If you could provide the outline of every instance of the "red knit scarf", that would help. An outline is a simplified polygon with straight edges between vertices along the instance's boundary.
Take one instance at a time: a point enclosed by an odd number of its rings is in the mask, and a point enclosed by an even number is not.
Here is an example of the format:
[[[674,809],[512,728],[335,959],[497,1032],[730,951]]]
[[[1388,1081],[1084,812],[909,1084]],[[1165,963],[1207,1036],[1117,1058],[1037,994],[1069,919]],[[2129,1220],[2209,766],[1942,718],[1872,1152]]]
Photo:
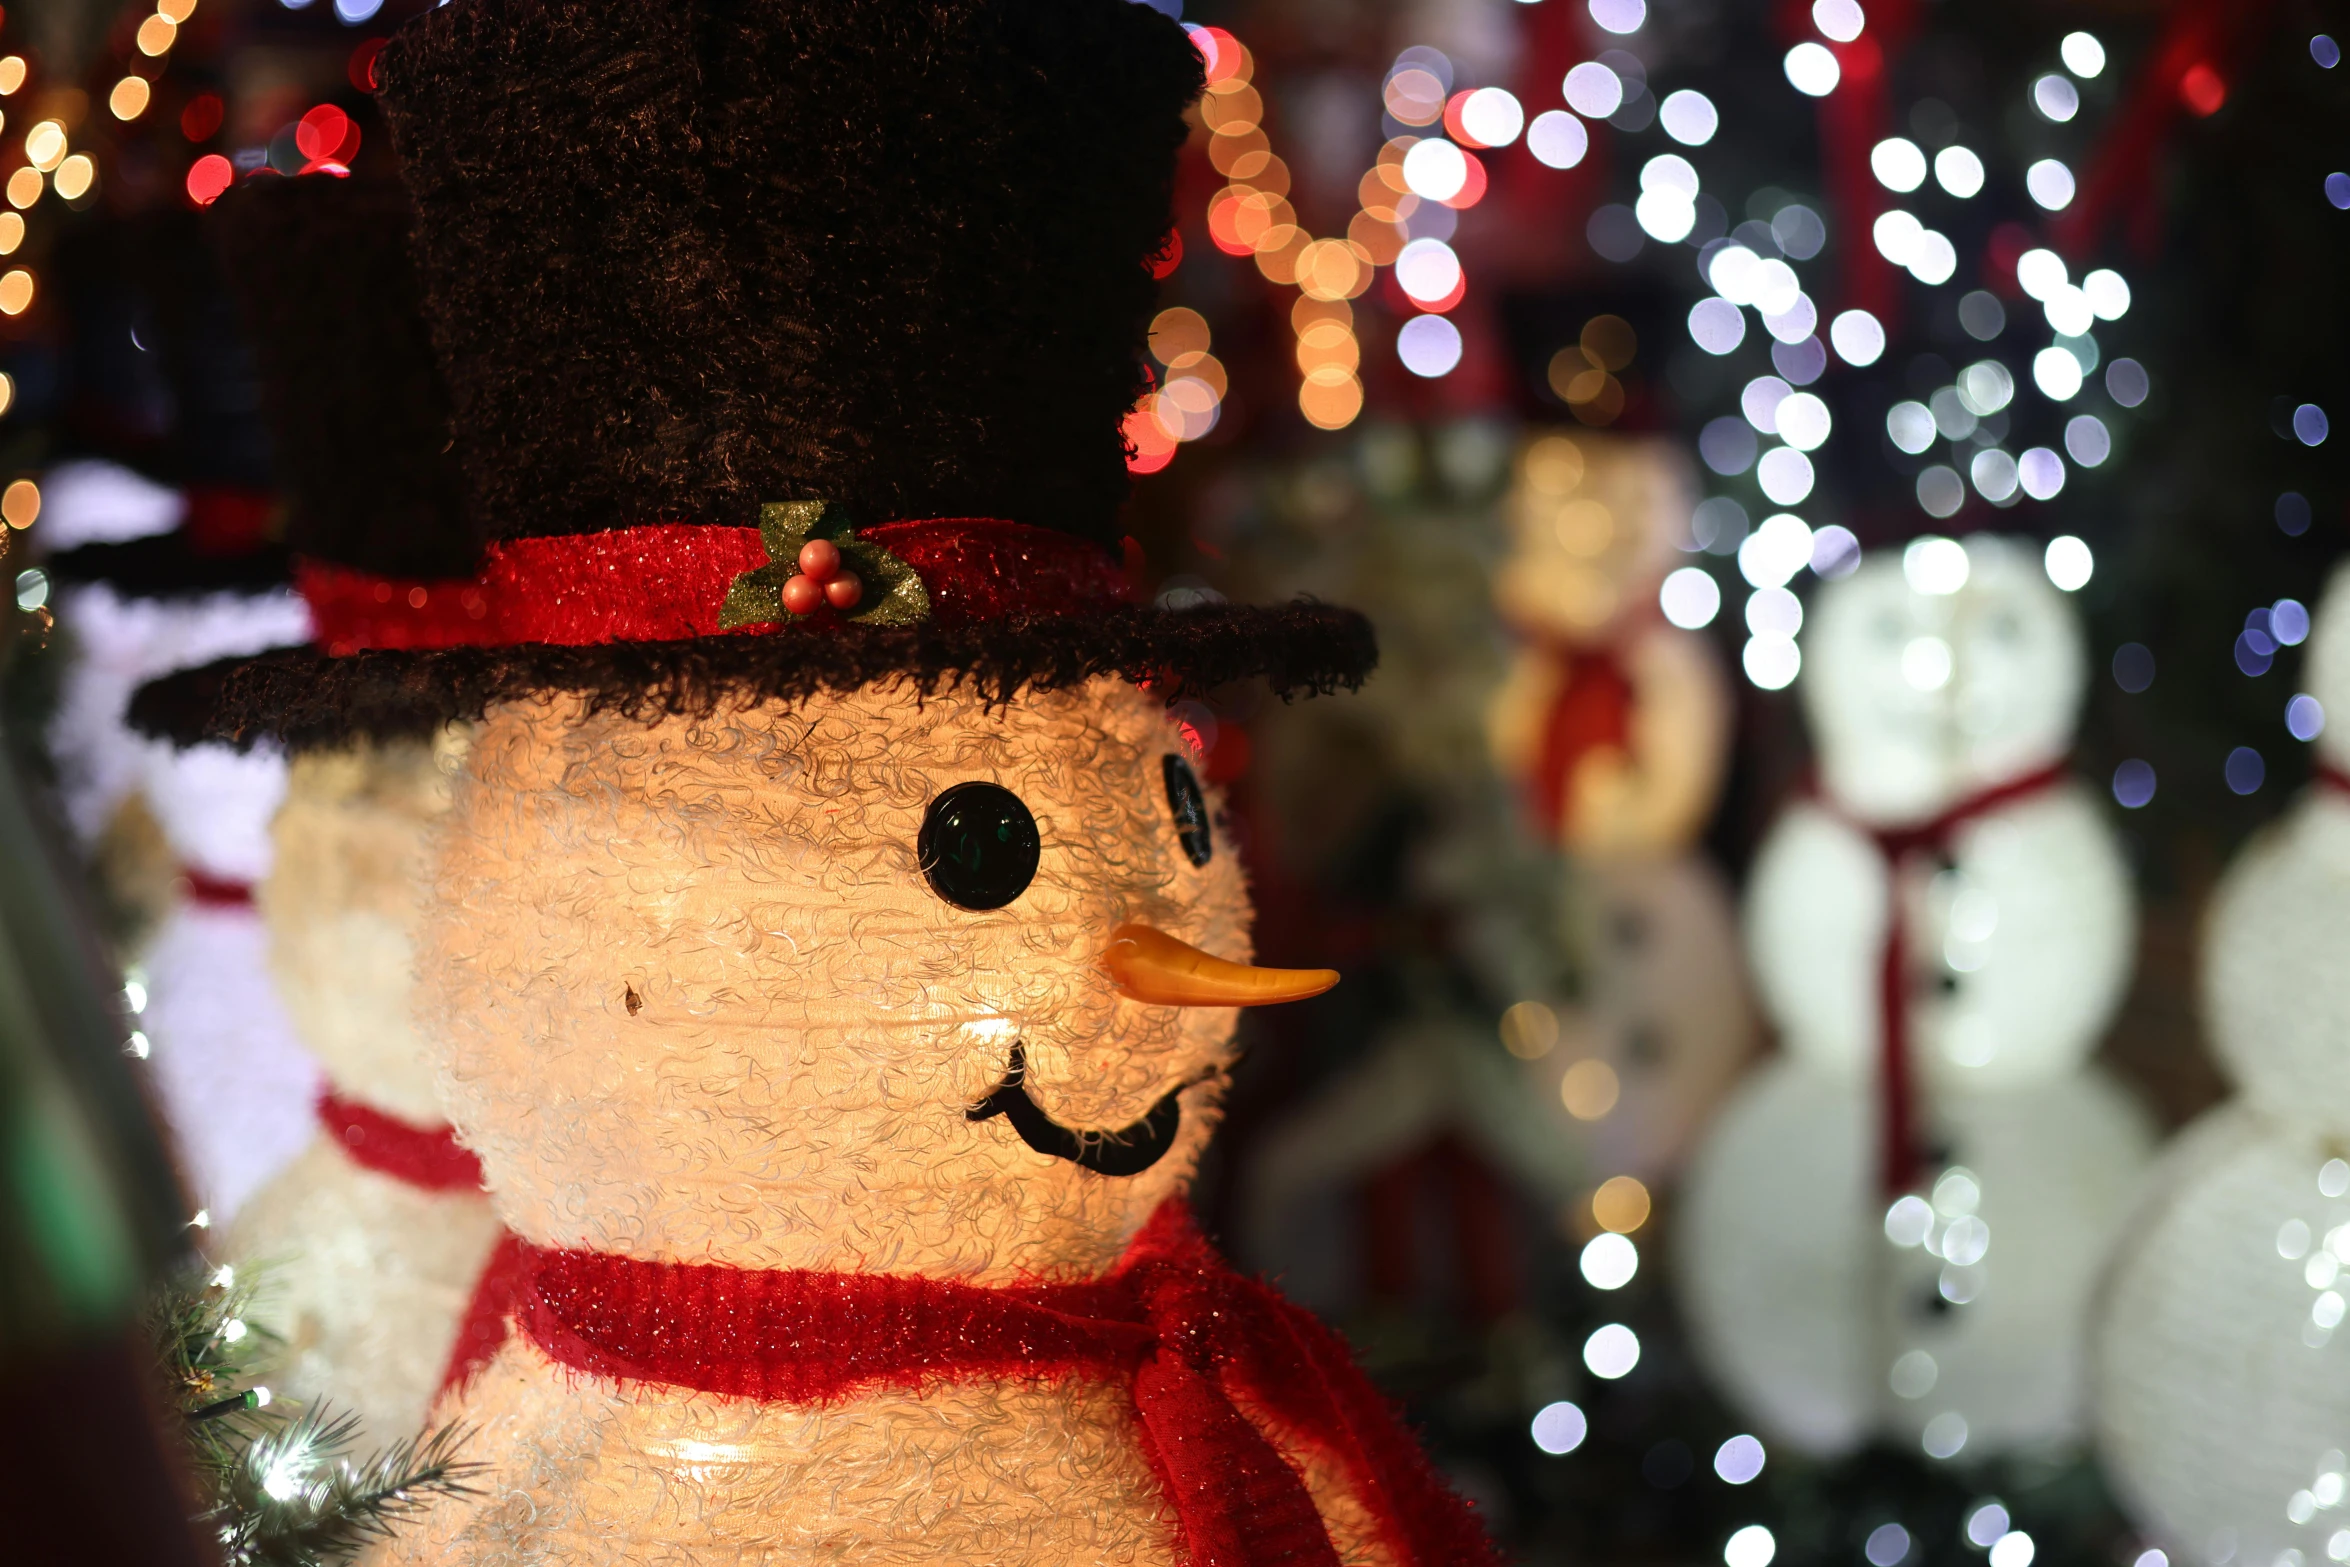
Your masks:
[[[550,1359],[589,1375],[765,1401],[818,1404],[881,1388],[917,1390],[946,1383],[1097,1378],[1130,1387],[1144,1448],[1177,1517],[1190,1567],[1335,1567],[1338,1559],[1303,1479],[1236,1403],[1237,1399],[1338,1463],[1378,1522],[1386,1542],[1409,1567],[1492,1564],[1497,1558],[1472,1512],[1435,1474],[1391,1405],[1367,1381],[1333,1333],[1267,1286],[1234,1273],[1197,1233],[1185,1204],[1165,1203],[1109,1275],[1095,1283],[988,1288],[910,1276],[645,1262],[603,1253],[541,1249],[508,1235],[484,1279],[484,1295],[503,1295],[521,1329]],[[466,1332],[492,1305],[478,1299]]]
[[[1964,797],[1933,818],[1914,825],[1890,827],[1861,822],[1824,801],[1839,818],[1872,841],[1887,866],[1887,916],[1879,967],[1880,1065],[1880,1190],[1889,1197],[1909,1192],[1919,1177],[1922,1160],[1917,1138],[1914,1069],[1909,1047],[1908,930],[1898,874],[1905,860],[1924,853],[1947,856],[1960,829],[1993,812],[2055,788],[2068,776],[2065,764],[2059,762]]]
[[[420,1127],[358,1101],[344,1098],[329,1087],[321,1092],[315,1106],[320,1125],[353,1163],[427,1192],[479,1192],[483,1187],[483,1172],[477,1156],[457,1143],[451,1126]]]
[[[1545,714],[1529,792],[1536,824],[1548,841],[1562,842],[1571,831],[1576,771],[1587,757],[1602,750],[1623,750],[1629,745],[1634,699],[1632,683],[1614,644],[1586,648],[1554,641],[1544,648],[1555,669],[1556,692]]]

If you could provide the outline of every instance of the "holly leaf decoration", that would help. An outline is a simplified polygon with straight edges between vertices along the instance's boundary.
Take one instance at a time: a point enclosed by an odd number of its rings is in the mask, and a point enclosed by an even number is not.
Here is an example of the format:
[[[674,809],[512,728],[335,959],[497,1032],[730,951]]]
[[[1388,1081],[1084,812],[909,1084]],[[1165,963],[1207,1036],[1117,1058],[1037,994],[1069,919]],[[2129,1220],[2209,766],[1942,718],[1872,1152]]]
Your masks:
[[[799,550],[812,539],[826,539],[838,546],[845,569],[855,573],[864,584],[864,595],[853,609],[831,612],[850,622],[893,626],[915,624],[930,617],[931,607],[926,588],[914,570],[888,550],[859,538],[846,509],[833,502],[811,500],[765,504],[760,511],[760,531],[770,562],[739,574],[730,586],[720,611],[721,630],[756,624],[783,623],[797,618],[783,607],[782,586],[798,573]]]

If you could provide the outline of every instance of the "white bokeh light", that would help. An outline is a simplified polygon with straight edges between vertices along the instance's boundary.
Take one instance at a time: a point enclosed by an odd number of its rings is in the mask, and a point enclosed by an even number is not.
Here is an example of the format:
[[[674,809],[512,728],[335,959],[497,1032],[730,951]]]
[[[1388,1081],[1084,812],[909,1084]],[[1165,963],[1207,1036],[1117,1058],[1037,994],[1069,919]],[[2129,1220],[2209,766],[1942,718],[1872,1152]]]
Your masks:
[[[2062,402],[2069,400],[2080,392],[2083,382],[2079,361],[2069,350],[2061,347],[2051,347],[2037,352],[2033,362],[2033,378],[2042,393],[2053,401]]]
[[[1461,335],[1452,322],[1440,315],[1420,315],[1404,323],[1397,336],[1397,357],[1412,374],[1425,378],[1438,378],[1450,373],[1460,362],[1463,347]]]
[[[1991,447],[1977,452],[1969,464],[1968,475],[1978,493],[1995,504],[2005,503],[2018,492],[2019,480],[2015,459],[2001,448]]]
[[[1641,1351],[1638,1337],[1630,1327],[1619,1323],[1609,1323],[1591,1333],[1584,1346],[1583,1358],[1587,1367],[1594,1375],[1606,1380],[1617,1380],[1630,1373],[1638,1364]]]
[[[2078,31],[2066,35],[2060,46],[2060,56],[2066,68],[2074,74],[2084,79],[2092,79],[2102,73],[2107,60],[2106,51],[2099,40],[2090,33]]]
[[[1830,324],[1829,339],[1839,357],[1856,368],[1874,364],[1883,354],[1886,344],[1886,333],[1877,318],[1866,310],[1852,309],[1838,314]]]
[[[2027,192],[2036,204],[2049,211],[2060,211],[2070,205],[2076,193],[2075,178],[2067,165],[2057,159],[2041,159],[2027,169],[2025,179]]]
[[[1462,271],[1457,256],[1441,239],[1423,238],[1412,241],[1403,247],[1394,264],[1395,282],[1414,301],[1440,301],[1450,297],[1462,284]]]
[[[2033,1540],[2027,1533],[2011,1530],[1994,1542],[1989,1551],[1989,1567],[2030,1567],[2036,1553]]]
[[[1809,392],[1798,392],[1785,398],[1776,409],[1776,432],[1790,447],[1806,452],[1816,450],[1827,441],[1832,429],[1832,417],[1826,402]]]
[[[1888,437],[1899,450],[1912,455],[1922,454],[1934,443],[1937,431],[1932,413],[1924,404],[1914,401],[1904,401],[1894,405],[1887,413],[1886,428]]]
[[[1711,573],[1699,567],[1682,567],[1668,574],[1659,588],[1659,606],[1667,621],[1683,630],[1697,630],[1711,624],[1718,615],[1722,600],[1720,588]]]
[[[1646,22],[1646,0],[1588,0],[1587,8],[1595,23],[1605,31],[1620,35],[1629,34],[1638,30]]]
[[[1781,404],[1793,394],[1793,387],[1779,376],[1758,376],[1748,382],[1740,393],[1740,410],[1747,422],[1761,434],[1778,434],[1777,412]]]
[[[1623,1287],[1637,1274],[1639,1264],[1638,1247],[1629,1237],[1612,1232],[1603,1232],[1585,1245],[1580,1255],[1579,1266],[1583,1276],[1594,1288],[1611,1291]]]
[[[2045,501],[2052,498],[2063,489],[2066,477],[2064,464],[2060,456],[2049,447],[2032,447],[2022,453],[2017,460],[2018,479],[2023,491],[2033,499]]]
[[[1796,45],[1785,56],[1783,66],[1787,79],[1800,92],[1813,97],[1824,97],[1834,92],[1840,81],[1841,70],[1834,54],[1821,44],[1807,41]]]
[[[2050,541],[2044,552],[2044,569],[2051,583],[2065,592],[2077,592],[2090,581],[2094,571],[2094,556],[2088,544],[2077,536],[2062,535]]]
[[[1910,272],[1921,282],[1934,286],[1948,282],[1957,270],[1957,252],[1949,239],[1938,231],[1927,229],[1920,234],[1916,250],[1908,265]]]
[[[1682,89],[1667,95],[1659,104],[1659,122],[1669,137],[1684,145],[1697,146],[1709,143],[1718,130],[1719,115],[1712,101],[1703,93],[1690,89]]]
[[[1941,150],[1935,155],[1934,168],[1936,180],[1948,194],[1963,199],[1972,197],[1982,191],[1986,176],[1983,163],[1977,154],[1962,146],[1952,145]]]
[[[1915,142],[1903,137],[1894,137],[1878,142],[1871,152],[1871,168],[1877,180],[1889,190],[1905,194],[1917,190],[1926,179],[1928,167],[1924,152]]]
[[[2033,104],[2042,116],[2053,122],[2062,123],[2071,121],[2079,112],[2080,96],[2077,88],[2069,78],[2057,74],[2049,74],[2036,79],[2031,90]]]
[[[1414,194],[1426,200],[1444,202],[1459,194],[1469,180],[1466,156],[1458,146],[1439,136],[1417,141],[1405,154],[1401,167],[1407,188]]]
[[[1776,505],[1789,506],[1799,504],[1811,494],[1815,481],[1814,465],[1804,453],[1788,447],[1779,447],[1764,453],[1756,465],[1757,483],[1766,497]]]
[[[2127,282],[2116,272],[2110,269],[2095,269],[2082,278],[2081,288],[2098,319],[2110,321],[2121,319],[2128,312],[2132,296]]]
[[[2111,455],[2112,445],[2110,433],[2103,421],[2094,415],[2082,414],[2068,421],[2064,436],[2066,452],[2082,467],[2098,467]]]
[[[1530,1426],[1530,1436],[1539,1450],[1554,1457],[1572,1452],[1582,1444],[1588,1431],[1588,1422],[1582,1411],[1571,1402],[1557,1401],[1545,1406],[1534,1416]]]
[[[1610,67],[1596,62],[1585,62],[1570,69],[1562,83],[1562,95],[1570,107],[1586,118],[1604,119],[1621,107],[1625,96],[1622,81]]]
[[[2050,249],[2034,248],[2024,252],[2017,260],[2015,269],[2018,285],[2027,296],[2044,303],[2055,291],[2065,286],[2069,280],[2069,273],[2061,257]]]
[[[1776,637],[1793,638],[1801,629],[1803,618],[1801,602],[1789,588],[1778,587],[1758,589],[1748,597],[1744,616],[1748,631],[1755,637]]]
[[[2088,296],[2083,288],[2068,283],[2051,291],[2044,303],[2044,315],[2051,329],[2062,337],[2077,337],[2089,332],[2096,323],[2096,315]]]
[[[1764,1470],[1767,1456],[1763,1444],[1751,1434],[1740,1434],[1727,1439],[1718,1448],[1713,1461],[1714,1472],[1727,1484],[1744,1485],[1759,1477]]]
[[[1676,243],[1686,238],[1693,230],[1696,222],[1696,210],[1692,197],[1679,190],[1661,186],[1644,190],[1636,202],[1634,209],[1636,220],[1643,231],[1660,242]]]
[[[1737,560],[1741,576],[1756,589],[1782,587],[1810,563],[1813,540],[1812,529],[1800,518],[1788,513],[1774,514],[1739,544]]]
[[[1752,637],[1744,645],[1741,658],[1742,668],[1749,681],[1760,689],[1774,691],[1786,689],[1800,674],[1801,656],[1797,642],[1783,637]]]
[[[1587,129],[1576,116],[1563,110],[1553,109],[1536,116],[1526,133],[1527,147],[1536,159],[1549,167],[1563,169],[1577,166],[1588,153],[1589,138]]]
[[[1930,596],[1945,596],[1957,593],[1964,587],[1970,573],[1970,562],[1964,546],[1955,539],[1939,536],[1923,536],[1910,542],[1904,549],[1902,565],[1905,580],[1913,592]]]
[[[1823,36],[1838,42],[1850,42],[1858,38],[1865,28],[1865,12],[1858,0],[1815,0],[1811,10],[1813,24]]]
[[[1742,1527],[1730,1536],[1723,1549],[1724,1567],[1769,1567],[1776,1554],[1776,1541],[1770,1530],[1762,1525],[1756,1524]]]
[[[1692,340],[1707,353],[1719,356],[1733,352],[1743,341],[1747,329],[1743,314],[1735,304],[1719,297],[1700,301],[1691,311],[1687,322]]]
[[[1872,229],[1873,242],[1880,253],[1891,264],[1907,268],[1915,258],[1925,231],[1923,224],[1913,215],[1900,209],[1891,209],[1879,215],[1874,221]]]
[[[1799,292],[1793,301],[1778,311],[1763,311],[1763,323],[1769,334],[1780,342],[1790,345],[1800,345],[1815,334],[1819,319],[1816,305],[1808,296]]]
[[[1513,94],[1502,88],[1489,86],[1473,91],[1463,103],[1460,116],[1463,130],[1477,142],[1487,147],[1504,147],[1515,141],[1524,126],[1525,118],[1522,106]]]

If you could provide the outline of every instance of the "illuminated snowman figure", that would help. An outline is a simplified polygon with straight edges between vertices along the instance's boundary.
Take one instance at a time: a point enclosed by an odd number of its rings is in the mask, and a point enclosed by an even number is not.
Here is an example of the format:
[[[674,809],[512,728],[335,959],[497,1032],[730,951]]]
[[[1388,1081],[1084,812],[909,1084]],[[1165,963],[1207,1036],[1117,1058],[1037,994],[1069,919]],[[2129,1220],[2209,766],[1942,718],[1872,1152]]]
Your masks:
[[[2126,870],[2092,797],[2062,770],[2086,665],[2078,623],[2034,555],[2007,539],[1922,539],[1822,590],[1806,631],[1802,694],[1818,748],[1817,790],[1788,809],[1765,842],[1748,891],[1747,944],[1764,1004],[1787,1050],[1746,1084],[1695,1161],[1678,1243],[1700,1350],[1736,1399],[1798,1447],[1830,1455],[1891,1431],[1943,1458],[2070,1440],[2083,1424],[2083,1328],[2094,1271],[2148,1154],[2151,1135],[2138,1109],[2088,1059],[2127,979],[2134,926]]]
[[[2143,1203],[2112,1263],[2095,1326],[2095,1406],[2104,1464],[2133,1515],[2183,1563],[2284,1567],[2350,1559],[2350,1507],[2345,1506],[2350,1440],[2340,1413],[2350,1402],[2350,1343],[2342,1338],[2350,1247],[2350,996],[2338,952],[2339,931],[2350,906],[2350,796],[2343,781],[2350,742],[2330,726],[2316,740],[2320,776],[2289,814],[2249,844],[2220,885],[2210,911],[2203,975],[2205,1010],[2220,1058],[2241,1093],[2183,1133],[2146,1185]],[[2320,603],[2306,685],[2325,713],[2350,705],[2350,572],[2337,571]]]
[[[1669,442],[1584,433],[1547,433],[1527,443],[1507,503],[1510,550],[1495,577],[1495,601],[1521,642],[1488,716],[1495,761],[1526,803],[1535,833],[1565,850],[1576,867],[1570,915],[1587,987],[1556,1030],[1507,1035],[1554,1117],[1575,1122],[1600,1174],[1629,1173],[1651,1180],[1675,1171],[1754,1048],[1758,1028],[1737,957],[1734,916],[1716,873],[1691,847],[1718,795],[1732,715],[1715,653],[1701,636],[1666,623],[1657,596],[1696,499],[1686,454]]]

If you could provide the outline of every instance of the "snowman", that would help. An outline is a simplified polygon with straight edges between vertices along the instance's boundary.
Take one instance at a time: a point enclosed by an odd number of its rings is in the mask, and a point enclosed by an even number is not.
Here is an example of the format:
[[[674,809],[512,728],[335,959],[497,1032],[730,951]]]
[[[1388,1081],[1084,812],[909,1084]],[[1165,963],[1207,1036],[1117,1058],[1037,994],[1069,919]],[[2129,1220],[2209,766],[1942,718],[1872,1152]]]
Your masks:
[[[1521,643],[1488,715],[1495,760],[1526,801],[1535,832],[1571,857],[1570,926],[1585,986],[1556,1031],[1511,1036],[1541,1103],[1589,1149],[1595,1170],[1656,1181],[1676,1172],[1755,1047],[1759,1028],[1742,977],[1728,892],[1693,842],[1711,814],[1722,778],[1732,713],[1718,661],[1706,639],[1662,620],[1656,596],[1695,501],[1690,461],[1678,446],[1660,438],[1549,431],[1526,441],[1505,506],[1511,546],[1494,579],[1495,604]]]
[[[2206,1014],[2221,1061],[2240,1093],[2181,1134],[2151,1176],[2102,1287],[2095,1326],[2095,1404],[2100,1456],[2129,1510],[2182,1564],[2287,1567],[2350,1559],[2349,1459],[2341,1412],[2350,1396],[2350,1344],[2337,1351],[2350,1253],[2350,1033],[2350,997],[2340,978],[2335,916],[2350,900],[2350,744],[2330,725],[2317,740],[2318,778],[2288,815],[2250,842],[2213,895],[2202,974]],[[2334,714],[2350,706],[2350,569],[2337,569],[2322,600],[2308,654],[2307,689]]]
[[[1373,657],[1360,617],[1330,607],[1146,609],[1129,602],[1111,530],[1173,163],[1201,65],[1173,22],[1122,0],[1071,0],[1045,17],[1013,4],[647,8],[476,0],[421,15],[380,56],[381,91],[418,205],[417,251],[466,471],[485,518],[484,613],[461,645],[274,656],[227,678],[216,727],[321,742],[400,702],[477,724],[442,820],[418,947],[418,1001],[443,1105],[509,1229],[480,1298],[511,1331],[444,1409],[478,1431],[482,1499],[436,1513],[381,1551],[412,1562],[1485,1561],[1483,1536],[1327,1330],[1211,1253],[1182,1201],[1230,1069],[1234,1007],[1314,995],[1336,976],[1250,966],[1240,868],[1166,705],[1183,693],[1261,674],[1284,696],[1358,683]]]
[[[1736,1400],[1802,1450],[1832,1456],[1888,1432],[1946,1459],[2073,1441],[2084,1423],[2084,1329],[2093,1272],[2147,1156],[2151,1135],[2138,1108],[2088,1060],[2128,977],[2133,922],[2126,868],[2092,798],[2062,768],[2086,667],[2077,620],[2027,548],[2006,539],[1922,539],[1821,590],[1805,635],[1802,695],[1819,754],[1816,790],[1784,812],[1760,851],[1747,896],[1747,943],[1758,989],[1786,1047],[1738,1093],[1693,1164],[1679,1241],[1687,1307],[1701,1353]]]
[[[498,1234],[475,1157],[457,1143],[439,1109],[426,1049],[412,1019],[414,952],[430,828],[443,811],[463,732],[419,722],[378,722],[369,734],[294,754],[271,831],[273,855],[256,897],[275,983],[301,1043],[325,1070],[300,1153],[254,1194],[210,1250],[237,1266],[266,1269],[266,1312],[286,1343],[277,1391],[331,1403],[378,1443],[414,1434],[453,1361],[466,1357],[459,1329]],[[269,181],[229,194],[207,214],[228,254],[263,372],[264,403],[286,471],[289,539],[318,640],[331,648],[430,645],[443,621],[470,624],[476,549],[448,446],[448,398],[432,360],[406,250],[410,213],[396,182],[366,175]],[[205,668],[150,684],[133,703],[134,716],[185,730],[219,677]]]
[[[64,661],[49,737],[65,818],[96,860],[103,891],[127,925],[134,1054],[145,1055],[197,1211],[222,1222],[301,1146],[317,1078],[271,986],[252,889],[270,867],[267,824],[285,790],[284,757],[273,748],[175,747],[146,740],[125,718],[133,692],[144,680],[305,638],[308,613],[286,582],[285,553],[265,537],[273,502],[242,488],[164,483],[108,456],[81,455],[45,474],[43,515],[34,531],[45,549]]]

